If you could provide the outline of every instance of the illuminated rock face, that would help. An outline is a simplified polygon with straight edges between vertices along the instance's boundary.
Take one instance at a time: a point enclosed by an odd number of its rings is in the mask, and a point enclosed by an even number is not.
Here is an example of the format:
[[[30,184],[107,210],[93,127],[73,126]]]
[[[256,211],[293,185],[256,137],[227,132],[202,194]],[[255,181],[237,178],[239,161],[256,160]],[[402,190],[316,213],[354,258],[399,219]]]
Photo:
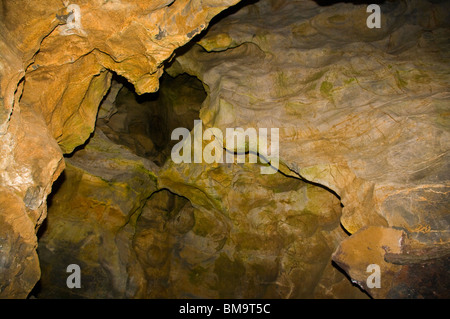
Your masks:
[[[109,129],[109,136],[123,145],[114,144],[99,128],[87,145],[66,160],[66,169],[58,189],[52,196],[45,230],[40,238],[38,249],[42,267],[41,290],[37,294],[38,298],[66,297],[101,298],[236,298],[365,297],[337,269],[331,266],[331,255],[339,243],[347,236],[340,226],[341,206],[338,198],[327,190],[281,174],[261,175],[259,164],[173,164],[169,158],[162,167],[134,154],[135,143],[127,144],[127,132]],[[82,289],[69,289],[65,286],[66,266],[73,263],[80,265],[83,274]],[[130,118],[137,119],[136,113],[139,109],[146,113],[153,108],[143,110],[130,94],[119,93],[118,100],[130,106]],[[186,89],[171,93],[172,101],[178,101],[191,96],[194,91]],[[165,97],[172,89],[164,79],[160,93]],[[106,129],[113,127],[116,122],[111,118],[112,124],[105,121]]]
[[[260,1],[229,13],[177,55],[172,53],[207,28],[212,17],[238,1],[86,1],[77,5],[55,1],[18,6],[6,2],[0,9],[0,92],[0,298],[25,298],[41,276],[39,297],[136,298],[170,297],[255,298],[354,298],[366,296],[345,277],[342,270],[374,298],[448,297],[449,214],[449,81],[448,4],[444,1],[385,2],[381,7],[381,28],[368,29],[366,6],[343,3],[322,7],[314,1]],[[170,132],[178,126],[190,129],[195,118],[201,119],[205,128],[279,128],[279,173],[260,175],[260,164],[174,164],[170,158]],[[113,72],[132,84],[138,94],[157,91],[166,60],[167,81],[162,80],[158,100],[144,104],[135,101],[133,92],[128,93],[113,79]],[[73,263],[81,267],[83,288],[78,290],[66,288],[66,266]],[[367,283],[368,265],[380,266],[380,289]],[[41,230],[38,261],[36,232],[47,216],[47,195],[60,174],[49,204],[48,220]],[[90,137],[86,146],[70,154]]]
[[[450,141],[448,115],[449,103],[448,3],[414,1],[406,3],[387,2],[382,6],[381,29],[366,27],[366,6],[341,3],[333,6],[318,7],[313,1],[297,2],[277,2],[261,1],[221,20],[190,50],[177,58],[167,71],[173,75],[185,72],[198,77],[209,90],[208,98],[199,114],[206,127],[280,127],[280,169],[284,174],[323,185],[339,195],[343,205],[340,223],[349,234],[359,233],[340,246],[333,258],[358,283],[369,276],[367,266],[374,263],[369,257],[379,261],[382,275],[386,272],[380,288],[372,288],[362,285],[372,297],[448,297],[449,275],[444,264],[449,260],[449,152]],[[398,248],[384,243],[383,237],[395,229],[405,231],[405,239]],[[430,276],[419,270],[431,267],[434,274],[441,273],[438,284],[421,286],[416,283],[429,281]],[[398,255],[386,257],[384,247],[394,249]],[[372,236],[374,241],[371,245],[364,241]],[[351,257],[352,249],[359,251],[355,258]],[[173,164],[168,170],[181,170]],[[388,279],[395,277],[393,286]],[[373,257],[367,249],[374,249]]]
[[[37,245],[36,231],[46,216],[46,198],[51,190],[51,185],[64,168],[63,153],[69,153],[88,138],[93,131],[99,104],[109,87],[112,71],[124,76],[134,85],[139,93],[156,91],[165,60],[169,59],[175,49],[184,44],[206,27],[213,16],[237,2],[233,0],[217,1],[153,1],[147,2],[130,0],[112,1],[85,1],[74,3],[68,1],[22,2],[3,1],[0,7],[0,187],[1,244],[0,297],[25,298],[40,277],[38,258],[35,251]]]

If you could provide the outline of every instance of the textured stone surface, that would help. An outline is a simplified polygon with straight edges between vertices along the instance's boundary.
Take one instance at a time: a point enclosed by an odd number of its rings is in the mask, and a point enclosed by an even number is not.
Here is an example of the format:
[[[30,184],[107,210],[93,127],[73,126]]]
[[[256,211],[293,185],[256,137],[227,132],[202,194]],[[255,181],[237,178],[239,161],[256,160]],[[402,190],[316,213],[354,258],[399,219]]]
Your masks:
[[[351,233],[366,225],[392,225],[413,227],[426,221],[420,219],[421,206],[431,204],[439,217],[432,226],[440,229],[448,227],[448,219],[442,223],[448,211],[445,206],[448,201],[449,137],[447,119],[448,101],[448,31],[446,3],[432,5],[428,2],[414,1],[408,3],[388,2],[383,7],[383,26],[380,30],[365,27],[366,7],[340,3],[332,7],[319,7],[313,1],[285,2],[273,9],[269,1],[261,1],[230,16],[213,26],[197,46],[178,58],[169,71],[173,74],[184,72],[198,76],[209,88],[210,95],[200,114],[206,126],[223,128],[230,127],[280,127],[280,161],[294,174],[329,187],[341,196],[344,207],[342,221],[344,227]],[[409,198],[411,206],[405,211],[393,206],[403,198]],[[228,47],[223,46],[224,33],[230,39]],[[419,9],[422,15],[414,15]],[[408,213],[417,217],[408,218]]]
[[[259,165],[243,164],[238,165],[174,164],[169,158],[163,168],[131,153],[140,151],[131,144],[125,143],[123,130],[111,130],[110,121],[98,126],[108,130],[110,138],[125,146],[115,145],[99,128],[86,146],[67,159],[67,167],[60,187],[51,198],[47,227],[40,238],[39,251],[43,272],[40,284],[41,290],[36,292],[37,298],[68,297],[202,298],[360,298],[365,296],[335,268],[331,266],[331,254],[346,235],[340,226],[341,207],[339,199],[327,190],[281,174],[260,175]],[[174,91],[172,86],[161,85],[160,98],[139,105],[133,92],[127,91],[119,94],[114,108],[127,119],[121,123],[127,125],[145,117],[155,109],[153,105],[163,105],[172,110],[182,107],[187,99],[198,101],[193,92],[203,99],[203,92],[197,89],[193,91],[184,87],[185,76]],[[72,292],[65,287],[65,267],[72,262],[80,265],[83,274],[82,289]],[[132,282],[119,286],[109,277],[118,277]],[[161,132],[161,126],[148,126],[149,131]],[[183,116],[178,121],[193,121]],[[153,176],[153,184],[148,182],[148,175]],[[155,138],[154,134],[148,134],[147,139]],[[125,186],[133,191],[122,191]],[[165,127],[175,124],[167,121]],[[133,180],[142,180],[138,185]]]
[[[294,1],[278,2],[276,6],[268,1],[261,1],[243,9],[213,25],[207,34],[190,50],[177,58],[168,71],[172,75],[184,72],[197,76],[209,89],[209,97],[199,114],[206,127],[217,127],[223,130],[228,127],[280,127],[280,168],[285,174],[299,177],[326,186],[340,196],[343,206],[341,221],[343,227],[352,234],[367,226],[397,227],[414,237],[421,231],[434,235],[417,239],[428,250],[435,250],[436,241],[442,243],[441,250],[448,251],[449,217],[449,125],[448,121],[449,97],[449,31],[448,2],[387,2],[382,5],[382,29],[369,29],[365,26],[366,6],[344,3],[322,7],[311,1]],[[411,280],[409,295],[433,295],[413,292],[418,286]],[[439,297],[448,296],[448,291],[443,290]],[[387,291],[373,296],[387,297]],[[410,278],[420,278],[419,271]],[[447,273],[444,266],[439,272]]]
[[[372,226],[360,230],[341,243],[338,250],[333,254],[333,259],[343,270],[347,272],[354,282],[361,286],[364,290],[369,292],[373,297],[380,298],[385,298],[391,289],[397,284],[395,278],[402,266],[394,264],[385,261],[384,256],[386,252],[397,254],[401,252],[403,242],[406,236],[404,232],[390,228],[376,226]],[[378,265],[380,268],[380,283],[379,287],[368,287],[367,280],[373,270],[368,269],[368,265]]]
[[[37,241],[35,233],[46,216],[46,199],[52,184],[64,167],[61,154],[71,152],[88,138],[93,131],[99,104],[110,87],[111,71],[124,76],[135,85],[139,93],[156,91],[165,60],[170,58],[174,50],[188,41],[206,27],[213,16],[238,1],[188,1],[184,0],[143,2],[131,0],[113,1],[81,1],[76,3],[78,7],[68,1],[51,0],[47,1],[2,1],[0,5],[0,188],[4,190],[0,194],[2,218],[1,239],[5,244],[0,247],[1,268],[0,298],[24,298],[39,278],[38,263],[35,251]],[[18,227],[15,221],[23,218],[24,209],[31,223],[30,227]]]
[[[342,242],[337,250],[333,255],[333,259],[341,268],[347,272],[354,282],[360,286],[374,298],[448,298],[449,272],[447,265],[450,257],[449,243],[442,240],[431,245],[429,240],[417,240],[417,234],[421,233],[421,237],[436,237],[424,232],[413,231],[408,234],[401,230],[372,226],[360,230],[356,233]],[[374,264],[380,266],[380,287],[368,287],[367,280],[373,271],[367,267]]]
[[[43,270],[40,286],[52,289],[42,289],[41,298],[75,297],[80,298],[119,298],[140,297],[145,286],[143,282],[143,272],[132,249],[132,239],[134,235],[134,226],[145,201],[156,189],[156,178],[151,172],[157,168],[154,164],[129,152],[123,147],[112,143],[101,132],[97,132],[91,139],[87,147],[66,160],[67,167],[60,179],[60,186],[57,193],[51,199],[51,204],[44,234],[40,239],[38,250]],[[71,290],[66,287],[67,274],[66,269],[69,264],[78,264],[82,270],[82,289]]]
[[[41,40],[38,53],[28,62],[25,86],[22,103],[26,103],[41,111],[54,136],[65,153],[70,153],[75,147],[83,143],[93,130],[98,106],[109,86],[111,71],[123,76],[136,87],[138,94],[157,91],[164,61],[170,58],[174,50],[188,41],[206,27],[210,19],[216,14],[237,1],[218,1],[208,2],[177,0],[179,1],[153,1],[145,4],[139,1],[111,1],[103,2],[93,1],[80,4],[80,28],[69,28],[63,14],[66,10],[60,1],[55,1],[51,4],[39,5],[32,12],[27,12],[30,20],[35,16],[41,19],[40,24],[55,24],[54,29]]]
[[[39,263],[36,252],[37,243],[36,232],[47,214],[47,206],[46,197],[50,193],[52,184],[64,167],[64,163],[60,149],[49,133],[43,120],[34,112],[25,108],[20,109],[16,105],[14,113],[10,118],[7,133],[0,137],[0,209],[1,215],[0,240],[0,297],[7,298],[25,298],[39,279]]]
[[[332,260],[375,298],[448,298],[449,214],[449,9],[447,1],[386,1],[382,6],[382,29],[366,28],[366,6],[343,3],[321,7],[314,1],[262,1],[248,5],[214,24],[198,43],[184,49],[171,63],[168,73],[174,77],[183,73],[198,77],[208,94],[198,114],[206,127],[280,128],[280,173],[263,176],[256,164],[173,164],[164,153],[164,133],[155,131],[158,123],[147,124],[139,114],[155,119],[155,114],[163,114],[167,124],[187,127],[199,108],[199,95],[191,105],[180,98],[175,87],[167,93],[163,112],[155,113],[140,105],[111,105],[117,85],[110,89],[113,72],[127,79],[141,93],[157,91],[165,62],[172,59],[173,51],[204,30],[214,15],[238,1],[80,1],[80,17],[73,26],[69,2],[53,1],[44,2],[2,2],[0,9],[0,262],[0,298],[25,298],[41,274],[36,253],[36,231],[44,226],[40,249],[42,264],[41,297],[213,297],[338,298],[365,297],[333,264]],[[53,182],[64,168],[63,153],[70,153],[91,135],[102,100],[99,128],[86,147],[66,157],[65,181],[53,196],[47,225],[40,226],[46,215],[46,198]],[[75,293],[66,289],[66,266],[77,261],[83,269],[84,287]],[[366,266],[373,263],[381,265],[383,282],[379,290],[365,288]],[[162,168],[141,156],[148,156]]]
[[[198,119],[200,107],[206,96],[202,83],[198,79],[184,74],[173,78],[165,74],[161,79],[160,89],[157,93],[138,96],[131,85],[127,84],[118,92],[114,104],[110,105],[108,98],[102,104],[100,109],[109,108],[109,112],[107,116],[100,113],[96,124],[113,142],[127,146],[136,154],[152,160],[160,166],[170,157],[171,148],[177,141],[171,141],[171,132],[177,127],[193,128],[194,120]]]
[[[98,130],[85,149],[76,152],[67,162],[65,180],[52,198],[47,221],[48,226],[39,241],[39,253],[43,270],[39,298],[62,297],[202,298],[360,298],[365,296],[346,279],[344,275],[331,265],[331,254],[346,235],[339,225],[341,210],[338,198],[326,190],[280,173],[261,176],[258,165],[228,165],[224,166],[168,164],[162,169],[107,140]],[[71,263],[79,264],[82,270],[82,288],[72,292],[65,287],[65,267]]]
[[[203,288],[202,296],[226,298],[312,298],[315,290],[320,291],[319,282],[323,275],[331,275],[337,269],[328,269],[329,273],[325,269],[330,260],[331,254],[344,234],[339,224],[341,209],[339,201],[334,195],[319,187],[307,184],[298,179],[284,176],[280,173],[272,175],[260,175],[259,166],[254,164],[228,165],[187,164],[181,165],[173,163],[161,171],[159,177],[159,185],[168,189],[189,199],[194,207],[199,208],[194,212],[196,222],[192,232],[184,241],[183,250],[179,253],[193,269],[202,269],[204,277],[198,274],[198,279],[195,283],[201,287],[210,286],[208,278],[212,266],[217,279],[211,292]],[[334,297],[343,298],[352,294],[352,286],[348,285],[344,294],[335,293]],[[189,286],[189,282],[178,280],[174,289],[182,290]]]

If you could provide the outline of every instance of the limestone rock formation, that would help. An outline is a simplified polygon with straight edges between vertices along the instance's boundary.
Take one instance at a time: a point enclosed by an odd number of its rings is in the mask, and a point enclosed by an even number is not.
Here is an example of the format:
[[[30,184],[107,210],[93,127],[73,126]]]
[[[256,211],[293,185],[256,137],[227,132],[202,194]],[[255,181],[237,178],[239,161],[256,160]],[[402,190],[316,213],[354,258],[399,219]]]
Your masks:
[[[352,235],[364,227],[373,226],[402,229],[411,240],[417,240],[423,252],[411,258],[421,263],[423,255],[434,256],[436,267],[447,262],[449,235],[449,126],[448,122],[449,96],[449,12],[448,2],[387,2],[382,7],[382,26],[379,30],[366,28],[366,7],[344,3],[322,7],[311,1],[283,1],[277,2],[261,1],[222,19],[190,50],[176,59],[168,72],[173,75],[185,72],[198,77],[209,89],[208,99],[199,113],[206,127],[218,127],[223,131],[228,127],[280,127],[280,168],[284,174],[300,178],[326,186],[338,194],[343,205],[341,224]],[[412,289],[406,294],[390,291],[370,293],[375,297],[427,296],[412,282],[402,284]],[[351,247],[343,244],[335,257],[337,263],[344,262],[349,275],[366,270],[359,264],[347,263],[341,259]],[[437,289],[436,297],[448,297],[448,289]],[[444,266],[439,272],[446,273],[443,286],[449,283],[448,271]],[[393,266],[399,276],[410,268]],[[365,238],[362,234],[348,241],[366,247],[356,238]]]
[[[340,195],[344,206],[343,225],[351,234],[366,224],[407,226],[413,227],[420,223],[439,229],[446,226],[438,224],[445,218],[448,197],[449,139],[445,110],[448,102],[448,75],[447,8],[444,3],[433,6],[427,2],[389,3],[383,8],[383,29],[368,29],[365,25],[365,7],[342,3],[330,9],[320,7],[312,2],[286,2],[275,8],[268,2],[262,2],[246,8],[214,25],[197,46],[177,59],[170,73],[175,74],[183,72],[198,76],[210,89],[209,99],[201,111],[201,117],[206,126],[219,128],[224,131],[226,127],[280,127],[280,160],[293,174],[326,186]],[[414,210],[432,201],[440,217],[433,222]],[[411,199],[411,208],[406,211],[394,205],[404,199]],[[230,40],[228,46],[223,47],[222,39],[225,33]],[[425,19],[435,11],[442,13],[429,21]],[[423,13],[420,17],[414,14],[418,9]],[[421,204],[423,196],[428,202]]]
[[[162,168],[132,153],[135,144],[119,146],[111,141],[99,128],[85,147],[66,160],[67,166],[60,188],[51,197],[47,227],[40,238],[38,249],[43,271],[37,297],[130,298],[334,298],[365,297],[335,267],[328,267],[331,263],[331,255],[341,241],[347,236],[340,226],[341,208],[339,199],[328,190],[282,174],[260,175],[259,165],[245,164],[236,165],[174,164],[169,158]],[[73,262],[85,270],[80,291],[67,291],[65,267]],[[138,119],[154,108],[138,108],[138,103],[127,100],[131,111],[125,115]],[[179,90],[177,95],[170,95],[176,102],[192,96],[192,92]],[[172,88],[162,85],[160,94],[163,98]],[[123,98],[116,100],[122,106]]]
[[[123,298],[138,296],[143,287],[142,270],[136,260],[131,244],[134,233],[134,225],[145,201],[156,189],[156,178],[152,173],[156,168],[155,164],[130,152],[123,147],[109,141],[99,130],[91,139],[85,149],[79,151],[70,158],[66,159],[67,166],[60,180],[60,187],[51,200],[51,209],[55,213],[49,213],[45,226],[45,231],[39,242],[39,253],[43,272],[40,285],[44,287],[50,286],[54,289],[44,289],[41,297]],[[67,276],[66,267],[71,264],[78,264],[83,271],[83,288],[80,292],[67,289],[65,280]],[[52,280],[56,280],[57,284],[52,285]]]
[[[206,96],[202,83],[198,79],[185,74],[172,78],[165,73],[161,79],[160,89],[157,93],[138,96],[131,85],[127,84],[117,92],[111,90],[101,105],[100,110],[96,124],[111,140],[119,144],[125,145],[138,155],[150,159],[161,166],[170,156],[171,148],[176,143],[171,141],[171,132],[178,127],[193,128],[194,120],[198,119],[200,107]],[[110,93],[114,95],[113,103],[109,103]],[[114,85],[123,85],[116,81],[113,81]]]
[[[367,28],[367,5],[342,2],[323,6],[323,1],[301,0],[262,0],[239,4],[208,26],[212,18],[238,0],[167,0],[155,1],[119,0],[53,1],[2,1],[0,7],[0,298],[25,298],[40,279],[32,295],[41,298],[367,298],[449,298],[449,202],[450,8],[448,2],[436,0],[386,1],[381,5],[381,28]],[[249,163],[248,157],[259,152],[250,142],[244,147],[246,163],[176,163],[170,158],[172,129],[183,126],[193,133],[194,119],[202,119],[203,128],[279,128],[279,171],[274,174],[260,174],[265,162]],[[75,263],[82,268],[82,289],[72,290],[66,286],[66,266]],[[380,270],[380,288],[369,285],[370,269]],[[223,155],[242,151],[230,147],[225,137]]]
[[[52,1],[2,1],[0,7],[0,140],[1,236],[0,297],[17,298],[26,297],[39,278],[39,265],[35,250],[37,245],[36,232],[46,215],[46,198],[51,190],[51,185],[64,168],[63,153],[69,153],[86,140],[93,131],[99,104],[109,87],[112,71],[122,75],[134,84],[139,93],[156,92],[164,61],[172,56],[174,50],[187,42],[207,27],[213,16],[237,2],[237,0],[211,1],[168,0],[145,2],[132,0],[110,1]]]
[[[440,242],[431,246],[429,233],[422,233],[422,240],[417,240],[417,236],[408,236],[406,232],[398,229],[370,226],[362,229],[342,242],[338,250],[334,253],[333,258],[339,266],[343,268],[351,277],[353,281],[359,285],[372,296],[376,298],[444,298],[448,296],[449,273],[447,266],[450,258],[450,254],[448,242]],[[377,284],[370,278],[371,274],[379,276]],[[374,265],[379,268],[374,270]]]

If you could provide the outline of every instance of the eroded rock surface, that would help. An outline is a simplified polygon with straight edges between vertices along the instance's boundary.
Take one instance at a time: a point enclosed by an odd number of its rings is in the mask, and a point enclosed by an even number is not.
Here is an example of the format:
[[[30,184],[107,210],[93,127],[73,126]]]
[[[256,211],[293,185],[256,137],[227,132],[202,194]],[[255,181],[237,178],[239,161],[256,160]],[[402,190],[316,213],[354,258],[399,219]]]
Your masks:
[[[260,175],[259,165],[244,164],[238,165],[184,165],[168,164],[162,169],[110,141],[98,130],[87,146],[68,159],[65,178],[59,190],[52,196],[47,228],[40,239],[39,254],[45,271],[42,275],[40,298],[62,296],[69,297],[200,298],[358,298],[366,296],[350,283],[344,275],[331,265],[331,255],[341,241],[347,236],[340,226],[341,207],[339,199],[327,190],[281,174]],[[81,289],[68,293],[65,284],[65,267],[72,263],[80,265],[81,269],[87,269]]]
[[[382,5],[382,26],[379,30],[366,28],[366,6],[340,3],[330,7],[322,7],[311,1],[289,1],[279,2],[261,1],[243,9],[213,25],[207,34],[190,50],[176,59],[168,72],[173,75],[185,72],[198,77],[209,89],[209,96],[200,113],[205,127],[217,127],[224,131],[228,127],[280,127],[280,168],[284,174],[299,177],[326,186],[340,196],[343,206],[341,221],[343,227],[352,234],[368,226],[402,229],[426,251],[442,250],[441,257],[448,252],[449,230],[449,125],[448,120],[449,98],[449,31],[448,2],[387,2]],[[373,297],[400,296],[433,296],[420,290],[416,282],[421,273],[416,266],[412,281],[400,283],[408,293],[397,293],[396,289],[373,292]],[[350,274],[365,271],[370,262],[363,249],[359,256],[366,267],[351,265],[344,269]],[[414,267],[391,265],[398,276]],[[449,297],[448,289],[438,289],[437,297]],[[366,245],[355,237],[351,241],[356,245]],[[339,247],[342,255],[352,248]],[[440,271],[448,278],[448,271],[443,267]],[[444,258],[434,266],[446,264]],[[422,261],[422,256],[416,256],[415,262]],[[430,236],[416,236],[423,232]]]
[[[450,256],[449,243],[442,240],[429,244],[434,234],[426,233],[423,229],[407,233],[402,230],[376,226],[363,228],[353,235],[343,241],[333,256],[333,260],[348,273],[352,280],[375,298],[447,298],[450,278],[447,267]],[[373,276],[378,276],[378,283],[376,284]],[[419,233],[423,240],[416,240]],[[373,265],[380,268],[374,270]]]
[[[87,1],[75,6],[55,1],[17,5],[7,1],[0,8],[0,67],[0,218],[2,223],[0,249],[0,297],[24,298],[40,277],[36,233],[46,216],[46,199],[53,183],[67,164],[60,187],[52,196],[47,223],[43,228],[39,249],[42,269],[40,297],[127,298],[201,297],[224,298],[349,298],[366,297],[336,266],[347,272],[352,281],[377,298],[448,298],[449,204],[449,9],[447,1],[386,1],[382,6],[382,28],[366,28],[366,6],[345,3],[322,7],[315,1],[259,1],[239,9],[214,24],[195,44],[180,52],[167,70],[173,81],[166,90],[161,90],[162,103],[140,104],[120,95],[121,85],[111,81],[113,72],[131,82],[138,94],[157,91],[165,62],[173,57],[173,51],[206,29],[212,17],[237,1],[121,1]],[[196,112],[206,128],[280,128],[279,173],[261,176],[258,164],[176,164],[168,158],[170,130],[178,125],[189,129]],[[67,264],[78,263],[83,272],[83,288],[74,292],[65,286]],[[381,269],[381,288],[367,287],[367,265],[376,263]],[[179,94],[189,75],[199,78],[206,92]],[[69,154],[90,137],[89,143],[63,160],[63,153]],[[91,137],[96,121],[99,127]]]
[[[2,219],[0,257],[2,261],[0,272],[0,298],[24,298],[39,279],[39,266],[35,250],[37,245],[36,232],[46,216],[46,197],[51,190],[51,186],[64,168],[63,153],[70,153],[87,139],[93,131],[99,104],[109,89],[112,71],[125,77],[142,93],[156,91],[163,67],[163,62],[171,57],[175,49],[184,44],[206,27],[213,16],[238,1],[192,1],[178,0],[144,2],[131,0],[113,1],[82,1],[76,2],[53,0],[49,1],[2,1],[0,5],[0,186],[0,198]],[[19,228],[14,220],[25,220]]]
[[[122,146],[117,145],[108,140],[100,130],[91,139],[87,147],[66,160],[67,166],[60,180],[60,186],[56,194],[51,199],[51,211],[45,225],[45,234],[40,238],[39,253],[43,271],[40,286],[53,289],[42,289],[42,298],[74,297],[93,298],[126,298],[142,296],[143,282],[143,272],[132,249],[132,239],[135,233],[134,226],[145,201],[156,189],[156,179],[152,172],[156,170],[156,165],[149,161],[133,154]],[[82,270],[83,278],[83,289],[72,291],[66,287],[67,266],[71,264],[78,264]]]
[[[342,224],[351,234],[366,225],[390,225],[414,227],[420,223],[439,229],[448,227],[447,215],[449,166],[449,135],[445,111],[448,107],[448,20],[446,2],[434,4],[418,1],[405,3],[389,2],[383,6],[383,28],[370,30],[365,24],[366,15],[365,6],[340,3],[332,7],[320,7],[312,1],[287,1],[274,8],[269,1],[261,1],[230,16],[213,26],[197,46],[178,58],[169,72],[173,74],[184,72],[198,76],[210,89],[209,99],[201,111],[201,117],[206,127],[217,127],[225,131],[225,127],[280,127],[280,160],[292,173],[329,187],[341,196],[344,206]],[[414,210],[423,211],[428,202],[435,207],[435,214],[428,214],[426,218]],[[404,207],[405,196],[410,200],[410,207]]]
[[[100,107],[100,111],[96,125],[114,142],[126,146],[137,155],[150,159],[161,166],[170,156],[172,146],[177,142],[171,140],[171,132],[178,127],[192,129],[194,122],[199,116],[199,111],[206,96],[202,83],[194,77],[184,74],[173,78],[165,73],[161,79],[160,89],[157,93],[138,96],[130,84],[120,88],[119,92],[111,91]],[[113,104],[108,101],[111,92],[115,96]],[[114,80],[115,85],[122,85]]]

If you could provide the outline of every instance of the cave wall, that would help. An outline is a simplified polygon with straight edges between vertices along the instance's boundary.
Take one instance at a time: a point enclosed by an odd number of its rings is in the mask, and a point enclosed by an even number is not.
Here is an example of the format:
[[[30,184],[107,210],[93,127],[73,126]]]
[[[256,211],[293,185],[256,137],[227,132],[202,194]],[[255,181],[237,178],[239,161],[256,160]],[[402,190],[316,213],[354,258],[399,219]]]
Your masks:
[[[429,2],[389,3],[383,8],[385,29],[373,30],[357,27],[365,22],[364,6],[341,4],[324,8],[312,2],[280,2],[260,1],[222,19],[212,26],[204,36],[177,56],[166,70],[173,77],[189,74],[201,80],[208,94],[198,114],[206,127],[280,127],[280,172],[272,176],[262,176],[250,165],[212,164],[176,164],[169,160],[154,172],[158,190],[144,202],[135,224],[129,226],[135,237],[132,245],[146,285],[143,297],[350,298],[365,297],[338,269],[337,265],[374,298],[444,297],[448,295],[448,272],[445,266],[448,260],[448,127],[445,123],[447,81],[445,45],[446,16],[432,14],[445,11],[442,2],[432,6]],[[170,105],[156,101],[172,115],[177,107],[182,109],[187,101],[197,100],[192,94],[184,95],[182,86],[161,86],[160,95],[175,103]],[[382,288],[372,289],[366,286],[367,268],[371,264],[380,265],[383,279]],[[69,244],[58,242],[51,232],[42,236],[42,249],[55,246],[70,251],[71,241],[77,242],[77,237],[67,239]],[[147,111],[129,99],[123,117],[143,118]],[[181,196],[189,201],[188,208],[169,209],[172,196]],[[63,205],[51,207],[50,215],[66,220],[63,213],[68,210]],[[174,216],[184,231],[174,230]],[[109,131],[111,140],[121,136]],[[79,255],[80,263],[90,256]],[[47,257],[50,265],[57,255]],[[132,143],[127,147],[136,153]],[[131,270],[126,276],[136,277]],[[189,122],[195,118],[181,117]],[[57,286],[56,279],[48,285]],[[415,15],[420,9],[424,16]],[[103,263],[96,259],[97,268]]]
[[[366,6],[343,3],[323,7],[314,1],[262,1],[246,6],[215,23],[202,38],[174,58],[173,51],[207,28],[213,16],[238,1],[173,1],[90,1],[78,2],[82,18],[73,23],[68,2],[1,2],[0,107],[0,262],[0,298],[25,298],[40,277],[42,286],[55,288],[42,292],[44,297],[235,297],[332,298],[365,296],[333,265],[332,260],[374,298],[448,297],[449,215],[448,205],[449,171],[449,9],[447,1],[386,1],[382,6],[382,29],[366,29]],[[198,114],[206,127],[280,127],[280,173],[262,178],[257,165],[176,164],[161,160],[162,168],[145,158],[146,152],[113,143],[115,132],[99,128],[93,134],[98,108],[110,88],[113,72],[130,82],[138,94],[157,91],[166,60],[172,60],[167,72],[173,77],[185,73],[199,78],[208,94]],[[59,289],[67,275],[63,267],[74,259],[87,271],[88,286],[76,293]],[[36,233],[47,215],[47,197],[54,182],[65,168],[60,188],[52,197],[49,218],[40,241],[41,268],[36,251]],[[381,289],[370,289],[366,284],[367,264],[380,264],[384,282]],[[87,147],[76,149],[90,137]],[[142,128],[130,133],[141,136]]]
[[[42,298],[62,297],[67,298],[361,298],[368,297],[357,288],[337,269],[331,266],[331,255],[347,235],[340,225],[341,207],[339,197],[328,190],[282,174],[261,175],[257,164],[232,165],[186,164],[176,168],[169,159],[155,166],[158,157],[136,148],[137,135],[125,127],[136,127],[151,116],[159,119],[159,126],[149,121],[146,136],[155,146],[160,138],[162,129],[184,126],[191,127],[206,96],[197,79],[186,75],[180,75],[174,78],[164,75],[157,96],[138,96],[129,88],[123,87],[117,94],[113,109],[118,110],[107,120],[98,122],[95,133],[84,147],[66,158],[66,168],[51,196],[47,219],[40,235],[38,251],[43,273],[39,285],[32,293],[33,297]],[[73,290],[67,289],[65,268],[72,263],[80,265],[82,272],[82,288]]]
[[[186,74],[182,74],[173,78],[165,72],[160,80],[160,88],[158,92],[151,94],[137,95],[132,85],[124,83],[124,79],[118,78],[111,86],[119,88],[110,91],[100,106],[96,127],[101,129],[109,139],[118,144],[125,145],[138,155],[150,159],[161,167],[170,156],[172,148],[176,142],[171,140],[171,132],[178,127],[183,127],[191,130],[195,120],[199,118],[199,111],[207,95],[201,82],[195,77]]]
[[[362,298],[367,297],[337,269],[331,266],[331,255],[347,235],[340,225],[341,207],[339,199],[328,190],[279,173],[268,176],[260,174],[259,166],[250,164],[215,166],[198,164],[185,166],[180,170],[167,169],[132,153],[132,147],[114,144],[99,129],[85,147],[66,160],[67,165],[60,188],[52,195],[45,230],[40,238],[38,249],[43,271],[37,298],[317,298]],[[72,263],[80,265],[82,272],[82,289],[69,290],[66,286],[66,266]]]
[[[354,235],[345,240],[332,258],[347,274],[373,297],[382,298],[448,297],[449,272],[445,267],[436,271],[449,259],[449,125],[448,120],[449,98],[449,3],[444,1],[386,1],[381,6],[381,29],[366,28],[367,6],[342,3],[322,7],[311,1],[261,1],[226,17],[216,24],[188,51],[178,57],[167,71],[173,75],[185,72],[198,77],[209,89],[208,101],[199,114],[206,127],[217,127],[224,131],[228,127],[280,127],[280,169],[283,173],[325,186],[339,195],[343,206],[340,222],[346,231]],[[369,264],[378,264],[385,279],[381,288],[370,289],[366,283]],[[188,185],[192,169],[173,164],[168,170],[179,172],[178,178]],[[420,268],[443,274],[443,279],[424,285],[431,277]],[[173,186],[175,179],[171,176],[162,183]]]
[[[164,61],[172,56],[174,49],[184,44],[206,27],[213,16],[238,1],[132,1],[78,1],[74,4],[67,1],[14,1],[2,0],[0,4],[0,96],[0,181],[1,243],[0,296],[7,298],[25,298],[40,277],[39,263],[35,252],[37,244],[36,231],[46,216],[46,198],[51,190],[51,186],[64,168],[63,153],[69,153],[88,138],[93,131],[99,103],[109,88],[112,71],[124,76],[134,85],[139,93],[156,92]]]

